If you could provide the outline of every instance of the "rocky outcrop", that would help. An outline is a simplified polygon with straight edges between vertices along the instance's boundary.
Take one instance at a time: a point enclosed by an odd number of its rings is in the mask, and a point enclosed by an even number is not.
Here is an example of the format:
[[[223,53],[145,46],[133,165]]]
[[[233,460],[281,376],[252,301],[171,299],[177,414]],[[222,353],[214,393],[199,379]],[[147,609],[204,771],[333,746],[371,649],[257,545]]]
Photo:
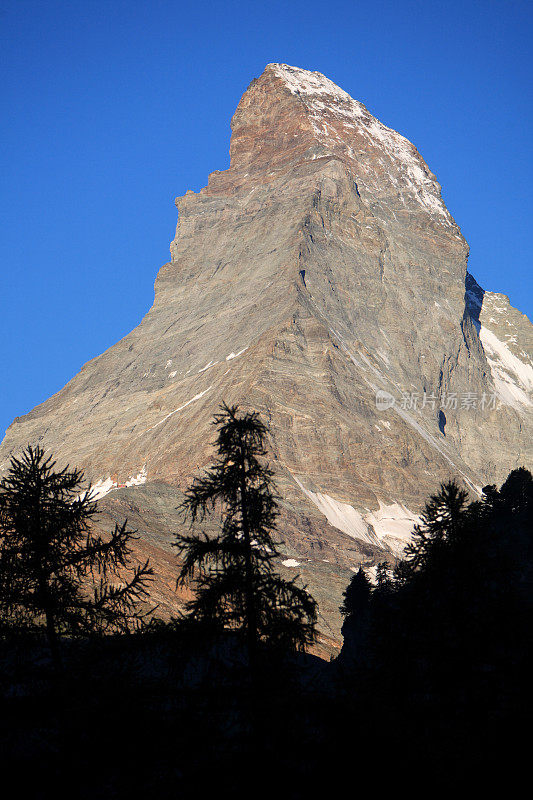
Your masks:
[[[169,607],[175,602],[170,579],[174,566],[168,542],[179,521],[173,517],[174,504],[192,477],[209,464],[212,452],[210,419],[222,400],[258,410],[270,425],[272,458],[282,499],[281,533],[286,543],[283,569],[300,571],[319,600],[323,631],[339,636],[338,597],[357,565],[398,555],[427,496],[448,476],[458,476],[474,494],[485,482],[500,482],[513,467],[531,464],[532,393],[533,389],[532,325],[501,296],[484,292],[467,273],[468,246],[441,198],[439,184],[412,143],[385,126],[323,75],[272,63],[244,94],[233,118],[229,170],[211,174],[206,188],[177,199],[179,219],[170,262],[162,267],[156,279],[154,304],[137,328],[106,352],[86,365],[59,393],[10,426],[0,451],[0,465],[29,441],[42,443],[62,460],[82,466],[101,492],[102,506],[111,517],[129,509],[149,546],[160,554],[165,580],[158,591]]]

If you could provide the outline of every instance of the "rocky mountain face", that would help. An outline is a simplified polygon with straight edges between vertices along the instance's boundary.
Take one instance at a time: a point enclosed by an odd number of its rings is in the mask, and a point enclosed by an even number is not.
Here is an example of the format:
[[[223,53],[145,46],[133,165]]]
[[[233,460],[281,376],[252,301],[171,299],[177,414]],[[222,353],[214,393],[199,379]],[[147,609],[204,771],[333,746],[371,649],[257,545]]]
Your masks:
[[[170,260],[156,276],[154,304],[136,329],[84,368],[58,393],[10,426],[0,449],[0,473],[27,442],[39,442],[63,461],[83,467],[102,498],[102,525],[124,515],[140,530],[142,554],[150,554],[159,572],[156,596],[168,608],[175,607],[175,555],[171,548],[172,532],[184,527],[175,509],[185,487],[212,459],[211,419],[222,400],[259,411],[271,430],[270,447],[283,507],[279,526],[285,553],[280,569],[300,573],[320,603],[322,636],[339,639],[339,600],[354,568],[399,555],[425,499],[446,478],[457,476],[475,496],[481,485],[501,481],[513,467],[532,464],[533,328],[528,319],[510,306],[507,297],[483,291],[467,272],[468,245],[442,200],[439,184],[413,144],[374,118],[369,111],[321,74],[272,63],[246,90],[233,117],[229,170],[210,174],[207,187],[177,199],[178,223]]]

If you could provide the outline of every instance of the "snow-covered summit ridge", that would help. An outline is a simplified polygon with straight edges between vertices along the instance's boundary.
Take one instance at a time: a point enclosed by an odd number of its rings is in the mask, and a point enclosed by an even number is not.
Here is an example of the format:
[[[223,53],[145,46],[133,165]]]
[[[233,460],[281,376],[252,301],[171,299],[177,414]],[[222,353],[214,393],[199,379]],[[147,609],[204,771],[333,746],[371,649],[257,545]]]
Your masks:
[[[352,104],[363,111],[366,111],[365,107],[359,102],[354,100],[350,95],[321,73],[317,71],[313,72],[285,64],[277,63],[273,63],[268,65],[275,73],[278,77],[282,78],[293,94],[304,95],[325,95],[333,97],[335,100]]]
[[[281,63],[272,63],[266,67],[283,81],[292,94],[299,97],[303,103],[310,118],[318,141],[326,147],[344,147],[349,158],[360,161],[338,128],[333,128],[329,121],[340,123],[347,134],[351,128],[361,133],[390,160],[389,178],[395,190],[400,196],[404,205],[407,198],[416,200],[427,211],[436,216],[442,224],[453,225],[453,220],[441,198],[441,187],[419,154],[415,146],[407,139],[372,116],[363,103],[353,99],[350,95],[321,73],[313,72]],[[358,177],[364,182],[366,177],[364,173]],[[374,188],[370,182],[368,188],[371,193]]]

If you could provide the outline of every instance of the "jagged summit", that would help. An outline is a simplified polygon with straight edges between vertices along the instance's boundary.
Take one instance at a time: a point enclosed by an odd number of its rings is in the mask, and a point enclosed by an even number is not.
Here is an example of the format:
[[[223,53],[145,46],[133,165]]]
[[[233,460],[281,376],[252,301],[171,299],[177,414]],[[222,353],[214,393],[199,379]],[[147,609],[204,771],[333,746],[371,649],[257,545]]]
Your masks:
[[[282,498],[281,533],[286,543],[283,568],[299,570],[320,603],[322,617],[337,635],[339,599],[354,568],[400,554],[419,509],[441,481],[455,475],[475,494],[479,485],[501,482],[512,468],[531,464],[533,368],[531,364],[532,327],[528,320],[500,298],[466,282],[468,247],[440,197],[440,186],[413,144],[372,117],[366,108],[322,75],[274,63],[248,86],[233,117],[229,169],[211,174],[206,187],[177,199],[179,214],[171,261],[159,270],[153,307],[131,333],[84,367],[61,391],[10,426],[0,450],[0,475],[10,455],[30,442],[39,442],[61,461],[80,466],[97,485],[106,512],[112,519],[127,516],[143,536],[141,544],[163,571],[156,599],[168,607],[176,602],[170,532],[180,524],[174,512],[185,486],[212,458],[212,417],[222,400],[259,411],[270,427],[272,463]]]
[[[451,227],[455,236],[460,239],[460,232],[442,201],[440,186],[413,144],[370,114],[366,107],[323,75],[283,64],[268,64],[261,76],[252,83],[242,99],[233,120],[233,133],[231,151],[233,168],[246,165],[249,169],[252,158],[258,166],[264,164],[275,168],[287,153],[305,160],[333,157],[345,162],[356,178],[359,191],[369,198],[379,199],[386,190],[388,205],[394,204],[400,214],[418,209],[412,201],[431,214],[437,224]]]
[[[307,70],[281,63],[270,63],[265,67],[265,72],[271,71],[278,77],[282,79],[293,94],[308,97],[311,105],[314,105],[316,111],[324,110],[327,104],[339,104],[339,114],[355,119],[369,113],[363,104],[355,100],[346,92],[320,72]]]

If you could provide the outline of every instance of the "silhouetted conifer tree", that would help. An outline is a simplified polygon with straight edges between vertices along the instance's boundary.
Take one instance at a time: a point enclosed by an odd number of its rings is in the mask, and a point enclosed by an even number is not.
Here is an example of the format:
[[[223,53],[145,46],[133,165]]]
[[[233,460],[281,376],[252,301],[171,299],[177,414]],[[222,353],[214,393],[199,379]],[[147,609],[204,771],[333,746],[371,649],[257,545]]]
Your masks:
[[[459,487],[454,480],[441,485],[440,491],[435,495],[431,496],[421,516],[422,522],[414,526],[412,539],[405,549],[405,557],[400,574],[404,574],[406,568],[410,571],[426,567],[442,545],[456,541],[460,534],[465,517],[466,502],[468,498],[468,493]]]
[[[273,538],[278,511],[271,470],[261,461],[267,453],[265,443],[267,429],[255,412],[239,415],[237,406],[228,407],[225,403],[213,422],[218,431],[216,442],[218,458],[204,476],[196,479],[188,490],[182,507],[193,521],[202,519],[218,505],[222,516],[221,533],[210,538],[206,535],[179,535],[177,546],[184,557],[178,580],[179,585],[195,578],[195,597],[187,606],[190,618],[244,634],[251,670],[255,670],[260,642],[280,644],[299,649],[313,641],[316,616],[316,603],[306,590],[296,584],[295,580],[285,580],[274,571],[274,559],[280,555]]]
[[[388,562],[385,561],[378,563],[376,570],[376,591],[386,593],[392,589],[391,567]]]
[[[389,579],[378,566],[377,583],[369,601],[369,633],[363,637],[358,626],[343,625],[345,659],[342,677],[358,697],[358,712],[365,696],[372,696],[381,730],[385,717],[391,727],[396,719],[402,719],[402,733],[418,757],[423,750],[430,759],[463,765],[465,741],[473,743],[472,757],[485,765],[487,752],[494,746],[499,758],[503,729],[511,737],[524,704],[531,668],[531,633],[533,617],[533,476],[524,468],[512,471],[500,489],[495,486],[485,486],[483,500],[467,504],[467,494],[454,481],[441,486],[440,491],[430,498],[405,556]]]
[[[503,512],[507,514],[512,513],[516,519],[523,519],[531,522],[533,517],[533,477],[527,469],[522,467],[512,471],[498,492],[495,485],[486,486],[483,490],[485,504],[490,508],[491,512]]]
[[[91,498],[90,489],[82,491],[83,473],[77,469],[56,469],[52,456],[46,457],[41,447],[28,446],[19,458],[12,457],[9,472],[0,482],[0,613],[4,626],[44,628],[56,666],[60,664],[59,637],[63,632],[69,635],[125,629],[142,618],[137,604],[147,596],[147,583],[153,573],[148,563],[135,567],[127,580],[114,584],[110,584],[110,576],[117,577],[128,568],[134,532],[128,529],[125,521],[106,540],[91,530],[90,523],[97,512],[97,504]]]
[[[352,577],[343,595],[343,601],[340,607],[340,611],[345,617],[341,630],[344,640],[343,647],[339,656],[339,664],[351,666],[359,662],[365,651],[369,616],[369,607],[371,595],[371,585],[362,566]]]
[[[358,572],[354,574],[347,588],[343,594],[343,602],[340,608],[341,613],[346,616],[353,614],[357,614],[367,609],[371,593],[371,585],[362,566],[360,566]]]

